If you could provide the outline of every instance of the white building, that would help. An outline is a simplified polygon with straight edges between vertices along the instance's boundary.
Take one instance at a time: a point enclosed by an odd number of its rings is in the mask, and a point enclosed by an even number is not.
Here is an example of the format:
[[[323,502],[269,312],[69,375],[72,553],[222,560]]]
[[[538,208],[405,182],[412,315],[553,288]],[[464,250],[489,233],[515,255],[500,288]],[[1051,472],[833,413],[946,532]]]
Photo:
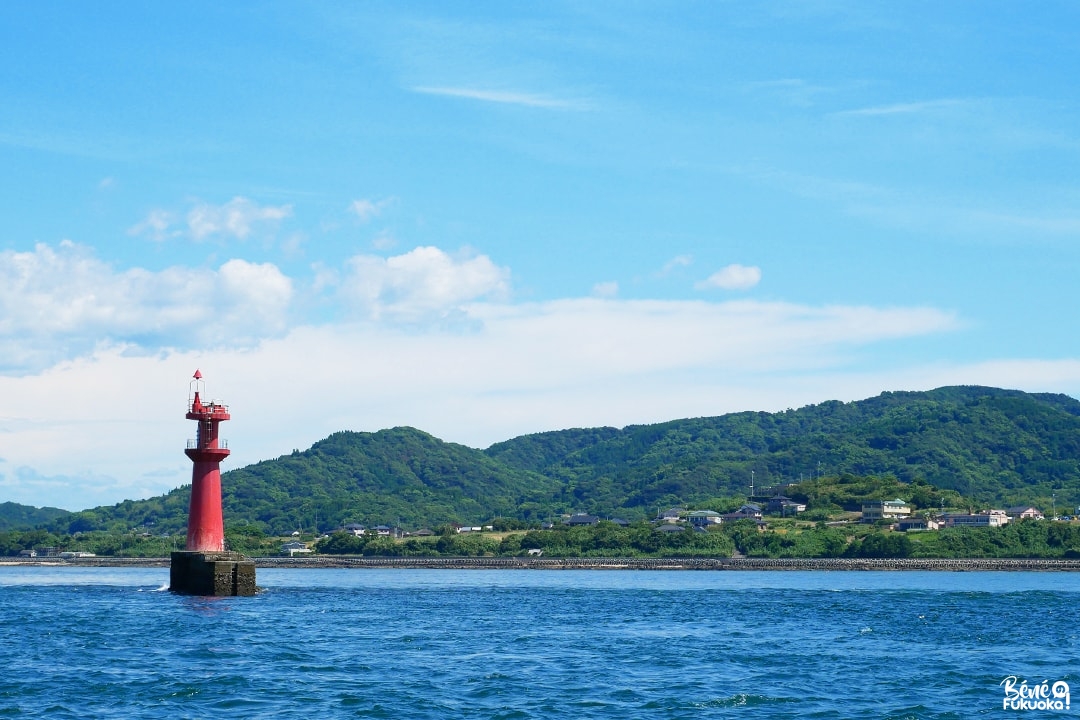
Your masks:
[[[718,525],[722,523],[724,518],[718,512],[707,510],[701,510],[699,511],[691,511],[686,516],[687,521],[692,525],[696,527],[704,527],[715,524]]]
[[[982,527],[999,527],[1005,525],[1009,522],[1009,518],[1005,511],[999,510],[985,510],[975,514],[947,514],[943,517],[947,527],[965,526]]]
[[[310,554],[312,551],[306,544],[296,541],[292,541],[283,544],[281,547],[282,554],[291,557],[298,555]]]
[[[864,503],[862,507],[862,521],[868,523],[883,519],[888,520],[898,520],[910,516],[912,509],[906,502],[900,499],[889,501],[872,501]]]

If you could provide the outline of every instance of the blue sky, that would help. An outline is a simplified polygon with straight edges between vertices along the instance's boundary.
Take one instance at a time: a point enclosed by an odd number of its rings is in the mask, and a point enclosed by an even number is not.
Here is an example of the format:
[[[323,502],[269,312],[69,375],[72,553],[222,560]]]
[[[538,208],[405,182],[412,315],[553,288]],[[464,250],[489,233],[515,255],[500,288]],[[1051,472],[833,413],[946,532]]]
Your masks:
[[[410,425],[473,448],[534,431],[785,408],[951,384],[983,384],[1080,396],[1080,343],[1073,318],[1080,251],[1080,119],[1074,69],[1080,66],[1080,6],[1073,3],[820,2],[368,3],[33,3],[0,6],[0,501],[77,509],[159,494],[189,481],[184,413],[190,375],[200,367],[211,393],[232,404],[228,469],[303,448],[332,432]]]

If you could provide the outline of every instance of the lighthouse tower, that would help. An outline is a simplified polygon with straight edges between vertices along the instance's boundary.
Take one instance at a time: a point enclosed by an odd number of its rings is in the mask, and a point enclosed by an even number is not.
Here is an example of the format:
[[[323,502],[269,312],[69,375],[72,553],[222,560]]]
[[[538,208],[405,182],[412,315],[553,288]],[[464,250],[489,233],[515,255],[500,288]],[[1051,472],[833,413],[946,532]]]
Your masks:
[[[186,546],[186,550],[171,553],[170,589],[175,592],[193,595],[218,596],[254,595],[256,591],[254,562],[237,553],[225,552],[221,489],[220,462],[230,455],[226,442],[219,437],[219,424],[230,419],[228,406],[216,400],[204,401],[205,390],[201,372],[197,370],[191,382],[186,418],[197,422],[196,438],[188,441],[185,452],[193,462],[192,483]]]
[[[214,400],[205,403],[202,398],[205,390],[201,372],[197,369],[192,379],[186,418],[198,422],[195,440],[189,440],[185,452],[193,462],[192,485],[186,546],[187,551],[224,552],[224,536],[221,491],[220,464],[230,453],[226,443],[219,435],[219,424],[230,419],[228,406]]]

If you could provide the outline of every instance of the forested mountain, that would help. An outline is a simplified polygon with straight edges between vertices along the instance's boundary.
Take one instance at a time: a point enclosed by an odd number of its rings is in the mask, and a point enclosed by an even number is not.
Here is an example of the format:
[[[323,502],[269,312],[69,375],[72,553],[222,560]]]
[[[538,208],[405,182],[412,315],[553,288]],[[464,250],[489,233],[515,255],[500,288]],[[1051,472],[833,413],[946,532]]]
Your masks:
[[[1080,500],[1080,402],[1064,395],[1034,394],[983,387],[949,387],[927,392],[889,392],[868,400],[846,403],[834,401],[778,413],[748,412],[617,429],[564,431],[525,436],[494,445],[485,452],[490,456],[561,480],[560,499],[594,513],[611,508],[635,508],[749,491],[752,479],[758,488],[794,482],[821,474],[892,475],[905,482],[920,479],[938,487],[956,490],[978,502],[1004,504],[1045,500],[1048,507],[1053,491],[1070,506]]]
[[[269,532],[284,534],[296,529],[333,528],[349,522],[417,527],[457,521],[473,523],[499,515],[537,519],[557,489],[557,480],[506,465],[485,455],[482,451],[442,441],[415,428],[402,427],[372,433],[338,432],[314,444],[310,449],[223,473],[222,479],[223,507],[227,525],[252,523]],[[126,526],[148,525],[166,533],[185,527],[190,486],[186,486],[154,499],[124,502],[117,505],[76,514],[73,524],[79,529],[100,528],[121,519]]]
[[[371,433],[339,432],[305,450],[223,474],[226,524],[253,523],[268,532],[285,532],[299,527],[329,529],[346,522],[431,526],[454,521],[474,524],[500,516],[536,521],[575,511],[633,519],[653,516],[660,505],[696,503],[748,493],[752,475],[756,490],[822,475],[893,476],[904,482],[918,481],[957,491],[980,504],[1007,505],[1030,501],[1046,509],[1075,507],[1080,500],[1080,402],[1063,395],[1034,394],[981,387],[949,387],[927,392],[894,392],[858,402],[829,402],[778,413],[748,412],[623,428],[574,429],[523,436],[479,450],[445,442],[409,427]],[[55,523],[82,529],[114,525],[153,525],[167,532],[184,527],[188,487],[161,497],[95,509]]]
[[[12,502],[2,502],[0,506],[0,531],[22,529],[29,529],[69,515],[68,511],[53,507],[38,508],[19,504]]]

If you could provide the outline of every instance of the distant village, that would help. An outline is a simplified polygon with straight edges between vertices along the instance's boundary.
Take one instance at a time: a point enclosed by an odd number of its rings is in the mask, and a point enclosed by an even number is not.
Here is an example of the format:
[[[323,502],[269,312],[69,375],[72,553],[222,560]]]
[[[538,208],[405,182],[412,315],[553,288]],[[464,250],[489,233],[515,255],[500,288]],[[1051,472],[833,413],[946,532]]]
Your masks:
[[[1001,527],[1020,520],[1046,521],[1044,513],[1034,506],[1026,505],[1000,509],[985,509],[975,512],[915,511],[908,502],[898,499],[863,501],[860,512],[847,512],[843,517],[824,522],[829,526],[841,526],[862,523],[905,533],[936,530],[954,527],[989,528]],[[778,493],[769,497],[751,496],[752,502],[745,503],[733,511],[725,513],[676,507],[658,511],[651,523],[656,531],[662,533],[705,532],[727,523],[752,522],[760,532],[769,529],[771,521],[796,519],[808,509],[805,504]],[[334,531],[360,537],[381,537],[396,539],[433,537],[440,534],[428,528],[411,531],[389,525],[368,526],[357,523],[348,523]],[[602,518],[585,512],[567,515],[556,521],[542,523],[538,529],[549,530],[559,527],[574,527],[595,526],[603,521],[624,527],[631,523],[619,517]],[[315,544],[330,537],[327,533],[316,533],[313,539],[305,542],[311,535],[302,538],[298,529],[279,548],[280,555],[292,557],[311,555],[316,552]],[[18,557],[25,560],[34,559],[76,560],[96,557],[94,553],[65,550],[44,546],[20,551]],[[495,532],[493,525],[465,525],[453,523],[442,527],[440,531],[462,534]],[[1073,516],[1054,516],[1051,520],[1070,522]],[[541,555],[543,550],[531,549],[530,554]]]
[[[860,513],[854,513],[851,519],[830,521],[826,525],[845,525],[855,522],[869,524],[885,522],[891,530],[902,532],[930,531],[948,527],[1000,527],[1017,520],[1046,520],[1044,513],[1034,506],[1018,506],[1005,509],[987,509],[975,512],[931,512],[915,515],[912,506],[901,499],[864,501]],[[653,522],[656,531],[665,533],[692,532],[707,532],[710,526],[751,520],[761,532],[769,528],[767,517],[796,518],[807,509],[806,505],[778,493],[768,498],[757,498],[728,513],[673,507],[658,513]],[[426,528],[410,533],[396,526],[379,525],[370,528],[358,523],[348,523],[338,531],[358,536],[378,536],[398,539],[410,537],[429,537],[437,534]],[[584,513],[576,513],[562,518],[561,524],[570,527],[592,526],[604,521],[623,526],[629,525],[629,521],[616,517],[606,518]],[[281,547],[282,555],[295,556],[312,554],[314,550],[310,545],[297,539],[284,543]],[[493,532],[492,525],[471,526],[454,523],[449,526],[457,533]],[[540,529],[554,529],[556,522],[541,523]],[[1052,518],[1061,521],[1072,521],[1071,515]],[[541,555],[541,550],[530,550],[532,554]],[[299,538],[301,532],[295,531],[292,536]],[[323,533],[317,539],[330,537]]]

